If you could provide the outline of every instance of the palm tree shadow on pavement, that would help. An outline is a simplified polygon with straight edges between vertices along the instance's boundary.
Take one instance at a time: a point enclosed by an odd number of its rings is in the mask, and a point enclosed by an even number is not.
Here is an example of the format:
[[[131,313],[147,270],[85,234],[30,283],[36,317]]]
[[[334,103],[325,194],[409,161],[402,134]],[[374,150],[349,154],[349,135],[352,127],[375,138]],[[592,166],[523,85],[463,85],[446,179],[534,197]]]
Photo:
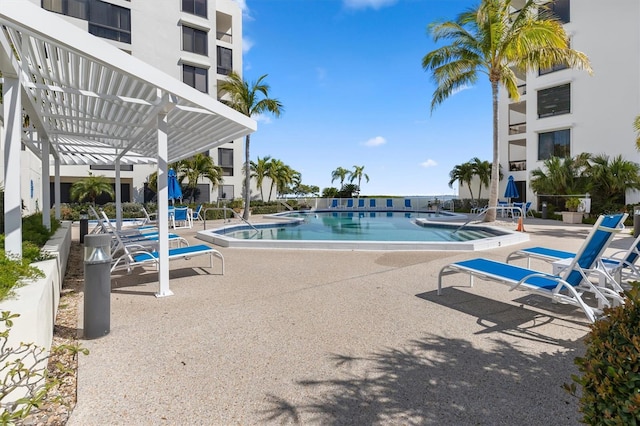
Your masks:
[[[540,313],[525,308],[515,319],[499,313],[519,308],[495,301],[495,314],[477,320],[494,324],[480,333],[489,343],[480,348],[470,340],[427,334],[423,338],[408,341],[401,347],[385,347],[363,355],[331,353],[321,360],[334,372],[333,377],[309,377],[296,381],[300,395],[310,395],[305,402],[295,403],[272,393],[265,396],[267,407],[261,413],[265,421],[291,424],[358,425],[373,424],[448,425],[457,424],[500,425],[538,425],[542,422],[548,425],[579,424],[578,400],[564,391],[563,384],[571,382],[571,374],[578,374],[573,360],[582,347],[581,341],[562,340],[529,330],[522,324],[534,321],[555,321],[554,317],[540,318]],[[547,346],[550,350],[529,351],[530,339]],[[431,294],[417,295],[431,301]],[[512,336],[523,336],[523,341],[514,340]]]
[[[335,378],[310,378],[297,381],[302,393],[314,393],[308,401],[297,404],[272,394],[265,396],[268,407],[262,411],[265,422],[336,425],[399,424],[432,424],[539,425],[543,420],[546,425],[578,424],[577,400],[562,389],[562,384],[570,381],[570,374],[577,371],[573,366],[574,351],[537,354],[528,354],[526,349],[495,338],[493,350],[476,349],[468,340],[448,339],[441,336],[427,335],[421,339],[407,342],[402,348],[385,348],[361,357],[330,353],[325,361],[334,364]]]

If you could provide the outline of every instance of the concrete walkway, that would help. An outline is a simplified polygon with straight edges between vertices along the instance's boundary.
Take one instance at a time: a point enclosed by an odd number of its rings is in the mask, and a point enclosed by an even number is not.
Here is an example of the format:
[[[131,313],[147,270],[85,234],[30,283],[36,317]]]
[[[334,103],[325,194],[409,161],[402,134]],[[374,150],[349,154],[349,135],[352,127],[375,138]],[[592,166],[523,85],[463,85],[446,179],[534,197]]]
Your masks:
[[[219,275],[219,263],[211,272],[204,257],[171,264],[171,288],[176,295],[158,300],[156,274],[151,271],[112,278],[111,333],[103,338],[81,342],[91,353],[80,358],[77,404],[68,425],[261,425],[265,424],[400,425],[569,425],[578,423],[577,401],[561,388],[577,370],[572,360],[583,353],[582,339],[589,329],[584,313],[572,307],[551,304],[548,299],[521,292],[508,292],[504,285],[477,280],[473,288],[467,287],[468,278],[461,274],[446,277],[443,296],[436,296],[438,270],[447,263],[478,256],[501,260],[518,247],[541,245],[576,251],[590,227],[550,221],[528,220],[524,224],[532,239],[529,243],[481,252],[412,252],[222,249],[227,262],[225,276]],[[632,238],[627,232],[614,240],[614,247],[627,247]],[[192,238],[196,229],[180,232]],[[549,264],[533,264],[550,271]]]

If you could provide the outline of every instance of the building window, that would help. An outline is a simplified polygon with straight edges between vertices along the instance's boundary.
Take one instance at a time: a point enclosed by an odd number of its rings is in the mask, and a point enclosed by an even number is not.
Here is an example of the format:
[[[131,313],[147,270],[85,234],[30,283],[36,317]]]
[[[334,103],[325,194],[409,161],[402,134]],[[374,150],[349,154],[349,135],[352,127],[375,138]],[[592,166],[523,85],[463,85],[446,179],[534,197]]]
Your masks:
[[[235,198],[234,193],[234,186],[232,185],[222,185],[218,187],[218,197],[219,199],[228,200],[232,200]]]
[[[566,158],[570,157],[570,129],[564,129],[555,131],[542,133],[538,134],[538,160],[543,161],[555,156],[556,157]]]
[[[564,24],[570,22],[570,0],[555,0],[547,4],[551,13],[551,15],[559,21]]]
[[[183,26],[183,38],[182,49],[185,51],[191,52],[203,55],[208,55],[208,36],[207,32],[189,27],[187,26]]]
[[[184,64],[183,67],[183,82],[188,85],[204,93],[208,93],[208,73],[206,69]]]
[[[537,106],[538,117],[541,118],[563,114],[567,114],[571,112],[571,108],[570,83],[563,85],[541,90],[538,91]]]
[[[217,46],[217,73],[224,75],[229,75],[233,68],[232,65],[232,50],[224,47]]]
[[[125,43],[131,43],[131,14],[130,9],[125,8],[108,3],[96,0],[91,0],[89,10],[89,33],[100,37]]]
[[[89,5],[87,0],[42,0],[42,8],[49,11],[84,20],[88,20],[89,14],[88,9]]]
[[[223,170],[223,176],[234,176],[233,157],[233,149],[223,148],[218,148],[218,164]]]
[[[206,18],[207,16],[207,0],[182,0],[182,11]]]

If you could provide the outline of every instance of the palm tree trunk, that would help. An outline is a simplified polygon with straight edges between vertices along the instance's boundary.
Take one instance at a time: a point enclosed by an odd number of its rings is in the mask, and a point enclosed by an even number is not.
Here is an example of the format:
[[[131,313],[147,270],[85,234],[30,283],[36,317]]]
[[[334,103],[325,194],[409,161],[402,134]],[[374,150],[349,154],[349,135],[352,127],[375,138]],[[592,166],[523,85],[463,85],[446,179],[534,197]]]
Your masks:
[[[249,213],[251,196],[250,183],[251,176],[250,175],[250,135],[246,135],[245,140],[245,195],[244,204],[245,206],[243,214],[243,219],[248,220],[249,218]]]
[[[496,218],[496,210],[498,198],[499,172],[499,161],[498,138],[498,81],[491,81],[493,109],[493,160],[491,172],[491,178],[489,202],[489,209],[485,217],[485,222],[493,222]]]

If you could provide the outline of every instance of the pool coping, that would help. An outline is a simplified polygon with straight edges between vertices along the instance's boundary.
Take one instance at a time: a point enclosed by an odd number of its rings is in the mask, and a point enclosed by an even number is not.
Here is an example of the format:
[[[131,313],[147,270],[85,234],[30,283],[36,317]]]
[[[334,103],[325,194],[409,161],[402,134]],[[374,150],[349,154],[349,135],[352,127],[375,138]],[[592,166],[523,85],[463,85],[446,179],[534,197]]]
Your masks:
[[[243,222],[211,229],[196,232],[196,238],[215,245],[232,248],[299,249],[322,250],[356,250],[405,251],[478,251],[518,244],[529,241],[530,237],[527,233],[512,231],[501,227],[485,225],[467,224],[466,227],[489,230],[500,235],[476,240],[454,242],[392,241],[368,241],[342,240],[338,241],[326,240],[248,240],[229,237],[218,232],[230,232],[234,230],[245,229],[249,226]],[[293,223],[302,221],[302,218],[285,218],[277,215],[265,215],[264,219],[274,219],[270,221],[250,224],[256,228],[264,228],[285,223]],[[452,226],[451,222],[418,218],[415,222]],[[349,211],[343,209],[342,212]]]

